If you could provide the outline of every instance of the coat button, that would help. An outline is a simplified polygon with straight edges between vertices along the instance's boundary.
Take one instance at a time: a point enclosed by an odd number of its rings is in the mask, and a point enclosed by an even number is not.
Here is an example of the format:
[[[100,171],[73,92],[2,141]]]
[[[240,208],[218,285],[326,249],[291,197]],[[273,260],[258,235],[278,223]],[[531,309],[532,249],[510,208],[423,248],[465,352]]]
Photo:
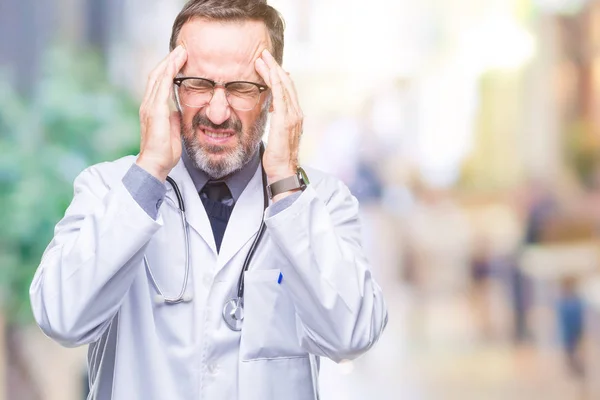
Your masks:
[[[209,364],[208,367],[208,371],[211,375],[215,375],[218,374],[219,370],[219,365],[217,364]]]
[[[213,279],[211,274],[207,273],[205,273],[203,278],[203,282],[206,287],[210,287]]]

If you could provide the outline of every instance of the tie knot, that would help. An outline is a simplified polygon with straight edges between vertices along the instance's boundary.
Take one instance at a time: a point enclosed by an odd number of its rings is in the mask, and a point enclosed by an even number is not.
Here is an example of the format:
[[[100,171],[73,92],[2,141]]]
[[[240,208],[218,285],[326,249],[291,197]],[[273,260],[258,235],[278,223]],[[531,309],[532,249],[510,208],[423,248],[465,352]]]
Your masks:
[[[221,202],[232,197],[231,193],[225,182],[221,181],[208,181],[203,188],[200,193],[205,194],[207,198],[213,201]]]

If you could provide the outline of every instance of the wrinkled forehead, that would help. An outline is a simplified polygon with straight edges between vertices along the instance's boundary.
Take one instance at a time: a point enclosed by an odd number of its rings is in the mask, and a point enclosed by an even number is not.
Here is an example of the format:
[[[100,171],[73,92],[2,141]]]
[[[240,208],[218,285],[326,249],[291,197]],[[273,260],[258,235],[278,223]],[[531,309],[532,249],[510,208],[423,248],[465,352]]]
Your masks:
[[[178,44],[183,44],[188,51],[188,60],[182,71],[186,76],[194,75],[220,81],[228,81],[241,79],[258,80],[258,75],[255,70],[254,63],[264,49],[271,49],[268,30],[263,22],[250,20],[236,21],[216,21],[197,18],[189,21],[183,26],[178,39]]]

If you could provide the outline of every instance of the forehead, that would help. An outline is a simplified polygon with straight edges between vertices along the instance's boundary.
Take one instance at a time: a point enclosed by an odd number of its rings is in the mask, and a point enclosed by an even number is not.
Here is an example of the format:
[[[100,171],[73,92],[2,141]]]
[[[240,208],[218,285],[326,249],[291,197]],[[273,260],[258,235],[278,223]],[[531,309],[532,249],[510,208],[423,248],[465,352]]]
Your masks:
[[[270,39],[265,24],[259,21],[246,20],[242,21],[216,21],[197,18],[189,21],[183,26],[178,39],[178,43],[182,43],[188,51],[188,61],[184,67],[185,75],[198,75],[212,79],[219,80],[249,79],[258,76],[253,64],[264,48],[270,48]]]

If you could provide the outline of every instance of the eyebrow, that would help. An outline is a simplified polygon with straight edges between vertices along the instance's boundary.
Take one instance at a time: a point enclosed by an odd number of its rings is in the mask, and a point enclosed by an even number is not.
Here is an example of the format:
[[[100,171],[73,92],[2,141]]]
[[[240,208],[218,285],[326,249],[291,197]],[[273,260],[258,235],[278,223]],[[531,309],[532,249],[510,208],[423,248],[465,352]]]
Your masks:
[[[256,79],[251,78],[247,79],[241,78],[229,80],[224,83],[235,82],[249,82],[256,83],[262,86],[268,87],[268,86],[260,76]],[[179,72],[175,77],[175,78],[179,78],[190,77],[200,78],[217,82],[213,79],[205,76],[199,75],[193,74],[195,75],[186,74]]]
[[[226,81],[228,82],[243,81],[254,82],[266,87],[268,86],[264,80],[257,71],[254,71],[248,79],[242,78],[237,78]],[[199,74],[192,74],[183,69],[174,77],[178,78],[187,77],[196,77],[214,81],[216,80],[205,75]]]

